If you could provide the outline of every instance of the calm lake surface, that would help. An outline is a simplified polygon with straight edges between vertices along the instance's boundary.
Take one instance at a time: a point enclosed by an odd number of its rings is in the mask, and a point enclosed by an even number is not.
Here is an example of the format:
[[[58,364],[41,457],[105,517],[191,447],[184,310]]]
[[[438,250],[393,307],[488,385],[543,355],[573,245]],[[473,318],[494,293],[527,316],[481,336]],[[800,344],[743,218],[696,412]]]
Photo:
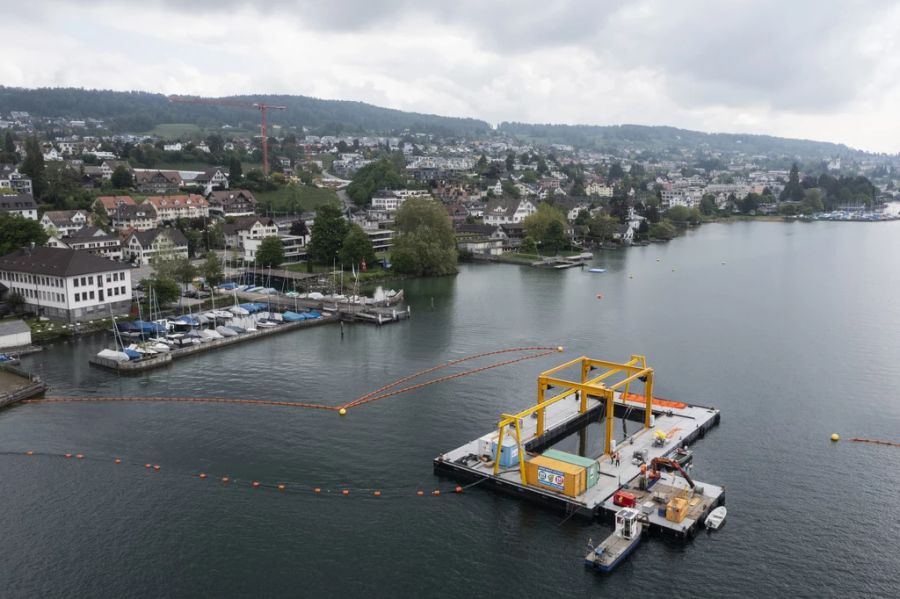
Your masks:
[[[169,403],[22,405],[0,412],[0,547],[7,560],[0,572],[0,588],[6,597],[384,596],[519,597],[624,596],[658,597],[837,596],[897,597],[900,590],[900,448],[829,441],[830,433],[900,441],[900,223],[756,223],[708,224],[668,244],[600,254],[593,262],[609,272],[545,271],[508,265],[464,265],[456,278],[403,282],[414,318],[382,329],[365,325],[316,327],[180,361],[171,367],[129,379],[88,366],[86,358],[111,340],[98,337],[55,345],[23,360],[60,394],[210,396],[343,403],[412,371],[475,352],[525,345],[565,345],[566,353],[505,367],[354,409],[343,419],[334,413],[271,407]],[[431,474],[433,457],[489,431],[500,415],[533,403],[537,372],[578,355],[625,361],[633,353],[647,354],[660,396],[722,408],[722,423],[695,446],[695,477],[727,487],[728,522],[723,529],[683,545],[651,537],[613,574],[602,578],[581,565],[587,539],[604,537],[608,529],[476,488],[462,495],[416,498],[414,490],[453,486]],[[313,487],[383,489],[380,499],[360,490],[348,497],[309,495]],[[251,488],[249,481],[288,482],[288,492]],[[194,477],[201,471],[238,480],[230,485]],[[22,453],[84,453],[85,461]],[[598,452],[597,426],[590,429],[589,446]],[[146,461],[162,466],[155,474],[142,468]]]

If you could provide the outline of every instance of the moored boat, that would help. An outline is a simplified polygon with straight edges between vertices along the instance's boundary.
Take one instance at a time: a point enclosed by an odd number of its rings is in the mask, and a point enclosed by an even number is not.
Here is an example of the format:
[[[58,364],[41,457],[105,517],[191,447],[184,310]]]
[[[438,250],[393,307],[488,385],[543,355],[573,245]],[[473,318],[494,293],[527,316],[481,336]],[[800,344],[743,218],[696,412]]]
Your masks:
[[[630,554],[640,542],[643,528],[640,512],[633,508],[624,508],[615,514],[615,529],[613,533],[598,545],[594,547],[589,541],[589,551],[585,558],[585,564],[605,573],[610,572]]]
[[[727,510],[725,506],[719,506],[710,512],[705,521],[705,525],[707,529],[716,530],[721,527],[724,522],[727,515]]]

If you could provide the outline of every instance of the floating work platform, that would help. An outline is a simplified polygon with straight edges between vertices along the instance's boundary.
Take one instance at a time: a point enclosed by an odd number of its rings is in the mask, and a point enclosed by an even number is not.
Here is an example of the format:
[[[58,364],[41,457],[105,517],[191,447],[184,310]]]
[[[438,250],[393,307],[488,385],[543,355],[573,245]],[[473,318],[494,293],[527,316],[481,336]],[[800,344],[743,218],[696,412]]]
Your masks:
[[[644,464],[650,464],[654,458],[671,457],[677,448],[693,444],[720,422],[720,411],[714,408],[662,400],[651,402],[649,409],[644,397],[628,393],[627,386],[638,379],[649,379],[652,390],[652,369],[632,366],[642,357],[634,357],[630,363],[620,365],[582,358],[562,366],[582,365],[582,382],[571,383],[552,376],[562,367],[545,372],[538,378],[539,400],[536,405],[515,415],[502,414],[499,429],[434,458],[434,473],[466,482],[482,482],[496,490],[536,502],[569,515],[577,515],[602,521],[611,521],[621,506],[613,504],[613,496],[620,490],[627,491],[634,499],[633,506],[645,513],[649,530],[687,538],[694,534],[710,511],[724,502],[724,487],[694,481],[695,489],[688,492],[689,482],[676,473],[661,472],[658,479],[647,481],[640,461],[632,462],[635,452],[642,454]],[[536,485],[534,480],[527,480],[526,462],[593,422],[601,422],[606,428],[605,452],[595,459],[599,467],[597,482],[577,495],[568,495]],[[611,439],[615,417],[642,422],[644,427],[617,444]],[[665,507],[674,497],[687,495],[688,509],[686,516],[678,523],[665,518]],[[503,453],[509,451],[504,468],[494,460],[495,448],[504,446],[505,428],[516,429],[516,443],[500,450],[500,461],[504,462]],[[604,384],[615,371],[626,375],[625,382],[608,386]],[[542,399],[549,388],[566,390],[549,400]],[[598,377],[588,378],[596,364],[608,369]],[[662,431],[667,439],[662,446],[654,442],[657,431]],[[612,457],[616,450],[621,458],[617,467]]]

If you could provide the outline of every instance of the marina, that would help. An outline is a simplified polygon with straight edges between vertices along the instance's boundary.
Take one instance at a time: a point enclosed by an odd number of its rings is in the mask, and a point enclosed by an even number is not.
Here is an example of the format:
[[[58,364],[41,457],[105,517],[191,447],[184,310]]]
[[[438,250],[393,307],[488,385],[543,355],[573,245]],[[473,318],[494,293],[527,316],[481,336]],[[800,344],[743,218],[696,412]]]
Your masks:
[[[626,363],[615,363],[581,357],[544,372],[538,378],[538,403],[516,414],[502,414],[497,430],[438,456],[433,463],[435,473],[468,483],[482,483],[493,490],[535,502],[570,517],[577,516],[601,522],[613,522],[623,508],[631,508],[647,531],[684,539],[692,537],[701,529],[708,514],[726,500],[724,487],[693,481],[675,458],[720,422],[720,410],[652,397],[653,373],[642,356],[634,356]],[[568,455],[551,448],[559,441],[579,431],[592,422],[601,422],[605,430],[603,453],[597,457]],[[641,422],[643,426],[619,442],[612,438],[615,419]],[[644,384],[644,396],[630,393],[630,385]],[[565,379],[561,373],[572,370],[580,371],[580,376]],[[664,464],[673,468],[670,472],[658,467]],[[559,392],[550,398],[550,389]]]

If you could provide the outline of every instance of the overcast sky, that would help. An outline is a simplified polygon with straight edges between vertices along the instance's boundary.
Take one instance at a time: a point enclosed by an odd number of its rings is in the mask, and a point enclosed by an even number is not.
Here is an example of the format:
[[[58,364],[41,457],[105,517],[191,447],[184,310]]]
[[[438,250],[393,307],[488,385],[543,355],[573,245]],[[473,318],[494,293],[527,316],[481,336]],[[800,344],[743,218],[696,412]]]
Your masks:
[[[706,131],[763,133],[840,142],[871,151],[900,152],[900,2],[893,0],[637,0],[614,2],[599,0],[270,0],[258,3],[238,0],[122,0],[65,2],[0,0],[4,6],[4,57],[0,64],[0,84],[19,86],[73,86],[215,96],[239,93],[283,93],[362,101],[398,109],[499,121],[605,124],[662,124]]]

